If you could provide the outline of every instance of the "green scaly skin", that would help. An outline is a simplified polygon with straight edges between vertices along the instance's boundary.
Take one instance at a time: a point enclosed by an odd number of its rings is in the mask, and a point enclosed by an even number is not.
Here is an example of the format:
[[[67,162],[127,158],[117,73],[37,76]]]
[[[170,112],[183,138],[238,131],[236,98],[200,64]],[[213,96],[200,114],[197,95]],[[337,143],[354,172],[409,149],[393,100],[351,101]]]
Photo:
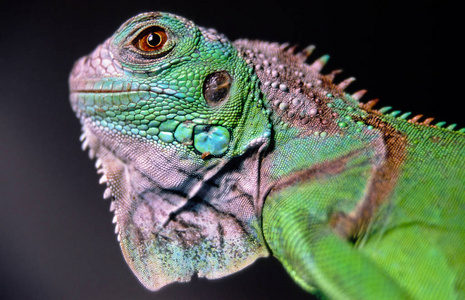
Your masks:
[[[442,128],[443,124],[430,125],[429,118],[419,124],[419,116],[407,121],[408,114],[372,109],[374,102],[362,103],[358,101],[363,92],[350,95],[344,92],[352,78],[333,84],[335,72],[323,76],[320,71],[329,57],[324,56],[308,66],[305,61],[312,48],[296,53],[290,46],[256,41],[240,40],[232,43],[215,31],[198,27],[188,20],[167,13],[145,13],[132,18],[91,54],[77,61],[70,77],[71,103],[83,126],[83,144],[97,160],[96,165],[108,187],[104,196],[112,199],[111,210],[115,212],[116,230],[126,261],[146,288],[157,290],[171,282],[189,280],[195,274],[201,277],[219,278],[244,268],[258,258],[272,254],[280,260],[294,280],[304,289],[334,299],[465,299],[465,223],[463,219],[465,204],[465,137],[462,130],[452,132],[453,126]],[[163,32],[160,45],[150,49],[140,48],[140,42],[154,32]]]

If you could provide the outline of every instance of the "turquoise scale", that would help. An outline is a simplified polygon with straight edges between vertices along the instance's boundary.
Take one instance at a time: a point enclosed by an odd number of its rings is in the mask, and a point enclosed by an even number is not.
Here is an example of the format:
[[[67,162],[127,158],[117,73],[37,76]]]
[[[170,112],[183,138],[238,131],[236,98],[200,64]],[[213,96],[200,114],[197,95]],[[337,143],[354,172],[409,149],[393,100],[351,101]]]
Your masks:
[[[208,152],[212,155],[217,156],[224,154],[228,148],[230,139],[230,133],[226,128],[221,126],[217,126],[197,125],[194,130],[194,146],[199,152],[204,153]]]

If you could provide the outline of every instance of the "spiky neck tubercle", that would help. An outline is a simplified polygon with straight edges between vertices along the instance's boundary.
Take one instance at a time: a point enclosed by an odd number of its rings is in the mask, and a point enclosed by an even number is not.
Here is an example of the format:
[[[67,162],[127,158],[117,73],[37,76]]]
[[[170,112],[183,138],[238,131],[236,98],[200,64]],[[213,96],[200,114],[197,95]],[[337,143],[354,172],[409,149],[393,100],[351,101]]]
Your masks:
[[[328,135],[343,134],[354,116],[359,120],[367,115],[365,111],[359,109],[357,100],[363,95],[364,91],[357,92],[351,96],[343,91],[354,79],[350,78],[337,85],[333,84],[333,79],[339,71],[335,71],[326,76],[319,73],[329,58],[326,54],[309,66],[305,62],[314,47],[310,47],[299,53],[294,53],[295,49],[287,46],[257,41],[238,40],[235,44],[247,63],[253,67],[261,82],[260,89],[264,95],[267,107],[272,112],[271,115],[276,133],[289,134],[293,130],[299,134],[312,135],[324,137]]]
[[[446,122],[440,122],[434,125],[430,124],[434,118],[428,118],[420,122],[422,115],[418,115],[408,120],[410,113],[402,113],[396,110],[384,116],[392,107],[384,107],[378,110],[373,109],[379,99],[370,100],[366,103],[359,102],[360,98],[365,94],[367,90],[360,90],[350,95],[344,91],[356,78],[350,77],[335,85],[333,81],[340,70],[336,70],[324,75],[320,72],[330,57],[326,54],[309,65],[304,63],[315,47],[310,45],[301,52],[295,52],[295,47],[291,47],[287,44],[282,45],[259,41],[239,40],[234,43],[244,59],[255,71],[261,83],[260,88],[264,95],[266,106],[273,113],[269,113],[274,124],[274,130],[285,136],[305,133],[323,137],[330,135],[346,135],[360,138],[376,127],[382,131],[386,122],[397,128],[411,126],[408,124],[441,128]],[[448,126],[446,130],[454,130],[455,124]],[[465,129],[461,129],[458,133],[464,133]]]

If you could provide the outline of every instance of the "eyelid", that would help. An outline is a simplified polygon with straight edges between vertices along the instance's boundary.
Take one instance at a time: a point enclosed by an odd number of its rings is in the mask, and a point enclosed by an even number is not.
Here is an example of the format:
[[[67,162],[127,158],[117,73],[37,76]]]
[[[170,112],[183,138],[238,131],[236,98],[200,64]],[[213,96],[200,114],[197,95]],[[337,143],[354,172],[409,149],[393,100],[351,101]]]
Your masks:
[[[164,26],[153,21],[142,24],[138,24],[129,32],[125,34],[124,40],[121,41],[122,45],[118,43],[118,40],[115,40],[116,49],[121,61],[130,65],[147,66],[148,69],[152,68],[153,63],[170,55],[176,46],[177,42],[177,37],[176,33],[172,32],[169,26]],[[149,32],[154,30],[159,30],[164,32],[166,36],[166,42],[159,48],[153,51],[144,51],[139,49],[136,44],[139,39]]]
[[[158,26],[152,26],[145,29],[140,33],[136,37],[132,42],[133,46],[140,51],[146,52],[154,52],[163,48],[163,47],[168,41],[168,36],[165,30]],[[151,34],[156,34],[160,38],[160,42],[155,46],[150,45],[148,41]]]

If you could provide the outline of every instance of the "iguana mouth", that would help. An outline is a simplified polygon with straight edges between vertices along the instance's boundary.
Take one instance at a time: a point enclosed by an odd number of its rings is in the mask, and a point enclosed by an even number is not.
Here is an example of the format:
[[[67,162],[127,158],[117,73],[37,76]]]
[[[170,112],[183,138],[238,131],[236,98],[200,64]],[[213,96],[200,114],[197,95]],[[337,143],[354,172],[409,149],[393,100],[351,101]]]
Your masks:
[[[76,93],[93,94],[106,94],[104,93],[111,94],[123,94],[131,92],[138,92],[138,90],[120,91],[115,91],[97,90],[72,90],[71,93]]]
[[[144,84],[137,84],[139,83],[129,81],[125,82],[120,82],[116,84],[110,81],[98,81],[86,80],[81,81],[72,81],[72,85],[70,91],[72,93],[80,92],[85,93],[115,93],[136,92],[145,91],[160,92],[161,89],[151,89],[150,85]]]

